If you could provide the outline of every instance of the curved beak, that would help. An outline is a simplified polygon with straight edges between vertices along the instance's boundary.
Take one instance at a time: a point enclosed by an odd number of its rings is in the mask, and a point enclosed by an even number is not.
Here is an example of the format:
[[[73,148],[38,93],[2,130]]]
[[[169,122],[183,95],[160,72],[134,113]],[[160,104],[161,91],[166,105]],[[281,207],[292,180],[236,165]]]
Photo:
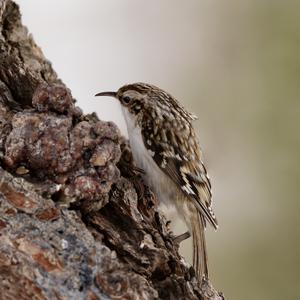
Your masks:
[[[108,91],[110,92],[101,92],[96,94],[95,96],[104,96],[115,97],[116,99],[117,94],[118,93],[114,92]]]

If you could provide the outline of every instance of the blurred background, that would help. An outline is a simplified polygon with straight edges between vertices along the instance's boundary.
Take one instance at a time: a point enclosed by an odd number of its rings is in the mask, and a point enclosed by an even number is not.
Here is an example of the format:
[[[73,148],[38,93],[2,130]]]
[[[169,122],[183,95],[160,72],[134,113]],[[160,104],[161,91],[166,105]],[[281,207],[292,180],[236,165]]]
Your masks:
[[[17,0],[21,7],[24,22],[59,75],[72,91],[79,104],[85,112],[96,111],[101,119],[112,120],[118,124],[125,135],[126,129],[118,104],[110,99],[96,99],[92,96],[97,92],[105,90],[115,90],[125,83],[140,81],[154,84],[168,91],[199,117],[196,124],[208,169],[213,184],[214,206],[221,227],[217,232],[207,229],[211,278],[216,288],[223,291],[229,300],[300,299],[299,279],[300,253],[299,189],[300,185],[300,140],[299,136],[300,100],[300,1],[286,0],[219,1],[213,0],[165,1],[113,0],[107,1],[91,0],[87,1],[71,0]],[[190,242],[182,250],[186,256],[190,256]]]

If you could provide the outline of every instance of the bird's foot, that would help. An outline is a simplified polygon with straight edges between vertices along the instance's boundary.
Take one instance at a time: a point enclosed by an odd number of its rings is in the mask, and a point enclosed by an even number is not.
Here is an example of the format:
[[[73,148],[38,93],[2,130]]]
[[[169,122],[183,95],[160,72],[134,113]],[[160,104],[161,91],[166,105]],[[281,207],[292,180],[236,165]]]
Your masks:
[[[169,236],[173,242],[174,243],[178,245],[183,241],[189,238],[191,235],[189,231],[187,231],[184,233],[177,236],[176,237],[171,229],[171,221],[169,220],[165,223],[167,231],[167,232]]]
[[[175,237],[173,237],[173,242],[178,245],[182,242],[190,237],[191,237],[191,235],[189,231],[186,231],[186,232]]]

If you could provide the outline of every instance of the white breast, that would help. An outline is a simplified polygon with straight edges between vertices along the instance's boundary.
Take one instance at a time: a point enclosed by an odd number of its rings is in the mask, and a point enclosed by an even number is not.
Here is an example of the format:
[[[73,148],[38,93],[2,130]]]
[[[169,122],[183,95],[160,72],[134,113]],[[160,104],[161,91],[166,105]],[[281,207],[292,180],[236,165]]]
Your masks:
[[[174,204],[178,193],[176,185],[171,181],[165,173],[159,168],[155,162],[152,157],[153,153],[149,150],[147,150],[144,144],[140,128],[136,127],[135,117],[129,113],[127,109],[122,107],[123,112],[127,125],[128,134],[133,157],[137,166],[145,171],[144,179],[146,183],[153,191],[157,195],[158,199],[168,206]]]

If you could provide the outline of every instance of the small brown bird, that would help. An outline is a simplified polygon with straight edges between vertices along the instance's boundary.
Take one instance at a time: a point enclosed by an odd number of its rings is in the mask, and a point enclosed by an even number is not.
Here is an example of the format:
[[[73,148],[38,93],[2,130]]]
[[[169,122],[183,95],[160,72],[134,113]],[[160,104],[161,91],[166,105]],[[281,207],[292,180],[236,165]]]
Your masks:
[[[145,171],[144,179],[156,194],[159,200],[168,205],[175,205],[178,212],[183,218],[192,234],[193,240],[193,264],[199,279],[208,278],[207,255],[204,229],[207,221],[216,229],[217,221],[211,207],[211,184],[205,167],[202,161],[202,156],[198,140],[192,122],[196,117],[185,110],[179,102],[169,94],[152,85],[141,83],[134,83],[122,87],[116,92],[104,92],[96,94],[96,96],[110,96],[119,99],[127,125],[128,134],[133,155],[137,166]]]

